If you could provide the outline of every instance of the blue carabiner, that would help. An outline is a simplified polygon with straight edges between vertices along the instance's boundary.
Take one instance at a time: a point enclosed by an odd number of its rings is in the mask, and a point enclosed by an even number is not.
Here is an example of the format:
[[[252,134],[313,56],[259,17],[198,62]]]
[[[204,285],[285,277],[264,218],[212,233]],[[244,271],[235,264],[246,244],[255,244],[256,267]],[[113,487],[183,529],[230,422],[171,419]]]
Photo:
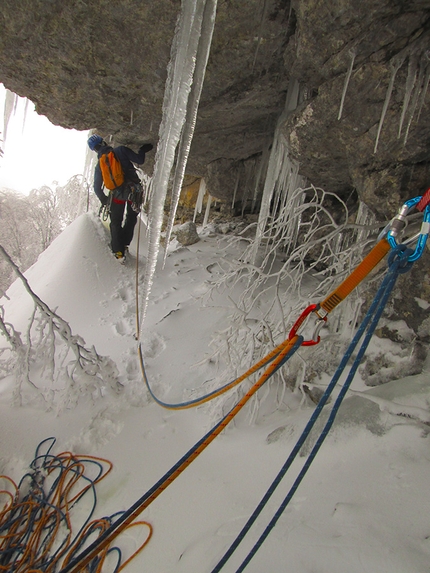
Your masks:
[[[424,251],[430,230],[430,205],[427,205],[423,214],[423,220],[415,249],[413,253],[408,258],[408,262],[413,262],[419,259],[422,255]],[[418,204],[422,197],[420,196],[405,202],[399,211],[399,215],[392,220],[403,221],[408,213]],[[392,249],[396,248],[398,244],[396,240],[396,232],[390,229],[387,234],[387,239]]]

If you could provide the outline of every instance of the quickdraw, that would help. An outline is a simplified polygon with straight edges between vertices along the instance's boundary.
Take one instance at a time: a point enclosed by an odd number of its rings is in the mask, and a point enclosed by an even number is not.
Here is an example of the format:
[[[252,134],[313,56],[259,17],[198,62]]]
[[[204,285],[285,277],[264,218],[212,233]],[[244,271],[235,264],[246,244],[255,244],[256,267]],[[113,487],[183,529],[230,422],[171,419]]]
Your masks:
[[[290,340],[295,336],[296,336],[299,330],[304,324],[307,320],[310,314],[319,310],[319,305],[315,304],[311,304],[304,310],[291,329],[288,338]],[[310,346],[318,344],[320,340],[319,332],[321,328],[327,320],[327,316],[317,319],[315,328],[313,334],[312,338],[309,340],[303,340],[302,346]]]
[[[419,211],[423,212],[423,220],[420,231],[417,235],[409,239],[405,244],[409,245],[416,241],[415,251],[408,257],[408,262],[413,262],[419,259],[422,255],[424,251],[430,230],[430,189],[422,196],[417,197],[408,201],[400,208],[397,216],[393,218],[387,231],[387,239],[392,249],[395,249],[398,244],[396,238],[401,230],[406,226],[406,216],[416,207]]]
[[[327,315],[334,310],[338,304],[344,300],[361,281],[369,274],[391,249],[395,250],[398,245],[396,238],[407,225],[406,216],[415,208],[423,213],[423,221],[419,233],[407,240],[405,244],[409,246],[416,241],[415,248],[408,257],[408,262],[412,263],[420,258],[424,251],[430,230],[430,187],[424,195],[409,200],[400,208],[398,213],[379,235],[377,244],[349,276],[320,304],[311,304],[304,310],[291,329],[289,335],[289,340],[296,336],[307,321],[311,313],[315,313],[317,317],[313,334],[311,338],[302,342],[303,346],[317,345],[320,341],[319,331],[327,320]]]

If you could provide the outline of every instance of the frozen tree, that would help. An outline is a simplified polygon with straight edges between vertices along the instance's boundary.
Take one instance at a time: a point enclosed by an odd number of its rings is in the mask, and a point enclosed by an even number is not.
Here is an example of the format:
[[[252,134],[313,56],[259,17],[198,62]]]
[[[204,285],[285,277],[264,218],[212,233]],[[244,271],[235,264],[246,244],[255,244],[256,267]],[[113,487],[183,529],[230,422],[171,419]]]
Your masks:
[[[299,188],[279,200],[277,212],[268,217],[266,227],[258,236],[258,250],[255,249],[255,241],[240,236],[230,239],[225,249],[230,249],[237,243],[247,240],[249,245],[241,253],[241,260],[231,261],[230,257],[221,259],[218,264],[222,267],[223,277],[212,283],[212,289],[227,289],[230,293],[239,292],[238,297],[229,296],[233,307],[228,327],[214,337],[211,360],[226,366],[214,385],[227,382],[269,353],[280,341],[288,338],[289,332],[295,321],[309,304],[321,302],[356,266],[375,239],[382,225],[376,222],[372,214],[363,203],[353,217],[349,212],[347,206],[338,196],[313,187]],[[282,400],[286,388],[295,389],[315,379],[319,370],[330,372],[338,362],[339,356],[350,340],[355,328],[362,302],[363,290],[369,286],[368,282],[355,290],[330,316],[327,326],[328,331],[322,342],[302,359],[300,350],[289,364],[272,378],[270,384],[275,385],[278,399]],[[294,212],[295,217],[285,224],[285,212]],[[273,303],[268,307],[261,303],[269,297]],[[313,327],[304,335],[311,338]],[[258,265],[251,262],[257,253]],[[235,390],[240,393],[246,388]]]
[[[55,237],[60,233],[61,229],[58,213],[58,197],[54,190],[47,186],[43,186],[38,189],[33,189],[30,193],[28,198],[32,224],[36,230],[40,242],[41,252],[47,248]]]
[[[58,187],[54,190],[47,186],[32,190],[29,196],[24,196],[11,191],[0,191],[0,243],[10,254],[13,259],[23,271],[27,270],[37,259],[40,253],[47,248],[54,238],[68,225],[81,214],[91,209],[95,211],[98,207],[98,201],[93,193],[90,193],[88,182],[80,175],[75,175],[62,187]],[[4,293],[14,279],[14,271],[0,258],[0,289]]]
[[[27,197],[18,194],[10,191],[0,191],[0,242],[8,251],[17,263],[24,271],[35,262],[41,251],[40,242],[35,228],[32,223],[31,214]],[[15,278],[13,270],[6,263],[3,259],[0,259],[0,289],[3,293]]]
[[[96,211],[99,206],[99,202],[97,198],[90,188],[90,183],[81,175],[75,175],[62,187],[57,187],[55,192],[57,197],[57,205],[58,217],[60,224],[62,230],[79,216],[84,213],[90,210]]]
[[[42,399],[48,408],[55,407],[59,410],[72,407],[77,403],[80,397],[102,395],[106,390],[118,392],[121,387],[117,379],[118,371],[116,365],[110,358],[99,355],[94,347],[87,348],[82,337],[73,334],[69,324],[43,302],[31,288],[28,281],[3,247],[0,245],[0,256],[14,271],[23,284],[32,302],[27,328],[24,336],[15,330],[14,326],[6,321],[3,308],[0,309],[0,331],[7,343],[7,347],[0,348],[0,373],[5,376],[13,373],[15,380],[15,389],[14,393],[15,403],[21,405],[28,400]]]

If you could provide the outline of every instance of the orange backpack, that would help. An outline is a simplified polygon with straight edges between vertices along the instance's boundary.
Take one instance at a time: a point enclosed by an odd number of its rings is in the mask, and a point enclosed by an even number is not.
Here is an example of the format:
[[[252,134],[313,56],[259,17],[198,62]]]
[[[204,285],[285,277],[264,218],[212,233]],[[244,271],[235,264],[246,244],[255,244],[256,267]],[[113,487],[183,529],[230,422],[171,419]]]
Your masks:
[[[124,173],[120,162],[117,158],[112,150],[107,153],[102,155],[99,160],[99,164],[101,169],[103,180],[105,187],[109,190],[113,190],[121,186],[124,182]]]

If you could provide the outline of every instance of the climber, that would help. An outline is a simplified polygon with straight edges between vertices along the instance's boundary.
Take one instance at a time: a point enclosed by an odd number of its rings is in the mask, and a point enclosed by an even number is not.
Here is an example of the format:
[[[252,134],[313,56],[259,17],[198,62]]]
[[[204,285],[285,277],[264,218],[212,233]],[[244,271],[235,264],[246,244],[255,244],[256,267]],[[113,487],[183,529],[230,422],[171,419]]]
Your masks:
[[[134,209],[129,194],[130,190],[137,186],[141,189],[140,181],[133,164],[142,165],[145,160],[145,154],[153,149],[153,145],[149,142],[142,145],[137,153],[125,146],[111,147],[98,135],[91,135],[87,142],[90,149],[96,152],[99,160],[95,168],[94,177],[94,191],[104,207],[110,200],[110,221],[111,243],[112,252],[121,263],[125,262],[128,247],[132,240],[139,209]],[[109,197],[104,193],[103,186],[110,188],[106,183],[100,164],[100,158],[113,151],[115,160],[119,160],[122,180],[119,185],[113,188]],[[125,209],[126,213],[124,224],[123,222]]]

